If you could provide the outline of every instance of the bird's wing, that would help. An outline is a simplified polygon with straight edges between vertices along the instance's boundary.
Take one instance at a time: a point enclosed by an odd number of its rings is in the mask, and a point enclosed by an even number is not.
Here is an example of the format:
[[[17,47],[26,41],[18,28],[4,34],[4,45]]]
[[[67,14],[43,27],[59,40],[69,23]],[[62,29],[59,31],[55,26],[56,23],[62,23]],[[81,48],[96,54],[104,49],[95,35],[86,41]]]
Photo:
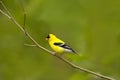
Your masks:
[[[65,49],[67,50],[65,51],[76,53],[72,48],[64,43],[64,44],[59,42],[55,42],[54,45],[61,47]]]

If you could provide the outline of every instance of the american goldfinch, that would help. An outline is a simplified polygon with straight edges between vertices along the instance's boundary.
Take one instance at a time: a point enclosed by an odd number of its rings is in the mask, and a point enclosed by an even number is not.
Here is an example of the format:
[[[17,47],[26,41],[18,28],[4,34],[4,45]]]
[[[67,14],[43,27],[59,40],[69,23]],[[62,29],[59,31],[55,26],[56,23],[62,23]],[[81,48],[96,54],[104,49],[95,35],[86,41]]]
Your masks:
[[[48,42],[51,48],[57,53],[69,52],[76,53],[70,46],[66,45],[66,43],[58,38],[54,35],[53,34],[49,34],[46,38],[46,39]]]

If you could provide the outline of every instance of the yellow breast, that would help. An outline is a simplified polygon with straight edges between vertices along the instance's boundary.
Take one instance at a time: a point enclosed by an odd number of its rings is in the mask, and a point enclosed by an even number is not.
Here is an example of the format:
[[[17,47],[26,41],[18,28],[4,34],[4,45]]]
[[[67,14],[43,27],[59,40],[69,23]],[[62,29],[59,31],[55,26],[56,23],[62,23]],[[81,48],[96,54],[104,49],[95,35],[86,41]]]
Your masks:
[[[51,42],[49,44],[52,49],[56,52],[59,53],[63,53],[64,52],[64,48],[54,45],[53,44],[55,43]]]

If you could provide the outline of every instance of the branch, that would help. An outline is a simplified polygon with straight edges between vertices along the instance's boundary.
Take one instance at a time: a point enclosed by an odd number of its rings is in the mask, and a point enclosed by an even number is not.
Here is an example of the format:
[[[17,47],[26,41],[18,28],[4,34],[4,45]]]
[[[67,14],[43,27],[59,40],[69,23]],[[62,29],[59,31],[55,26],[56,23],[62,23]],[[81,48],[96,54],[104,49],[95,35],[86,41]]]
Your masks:
[[[26,43],[23,45],[33,47],[37,47],[37,45],[27,44]]]
[[[19,24],[11,14],[7,9],[5,5],[4,5],[2,1],[0,1],[0,2],[4,8],[7,12],[8,13],[6,13],[0,9],[0,12],[9,19],[15,24],[16,24],[17,27],[24,33],[25,33],[26,36],[30,39],[31,39],[32,42],[39,48],[43,50],[56,57],[68,64],[72,67],[81,71],[94,75],[103,79],[110,80],[116,80],[107,76],[105,76],[103,75],[89,70],[78,66],[74,64],[66,59],[62,57],[57,55],[56,53],[49,50],[43,47],[39,44],[38,43],[33,37],[32,39],[32,36]],[[31,45],[26,44],[29,46]]]
[[[26,21],[26,17],[27,17],[26,11],[24,7],[23,0],[20,0],[20,4],[23,11],[23,16],[24,14],[23,19],[23,25],[25,28],[26,23],[25,25]]]

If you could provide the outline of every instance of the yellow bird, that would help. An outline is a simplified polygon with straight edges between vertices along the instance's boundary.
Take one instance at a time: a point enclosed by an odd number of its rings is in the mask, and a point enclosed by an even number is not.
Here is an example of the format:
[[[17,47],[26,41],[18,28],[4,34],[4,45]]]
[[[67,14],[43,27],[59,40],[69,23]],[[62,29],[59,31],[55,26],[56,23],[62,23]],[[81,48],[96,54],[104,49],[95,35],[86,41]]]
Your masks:
[[[66,45],[66,43],[58,38],[54,35],[53,34],[49,34],[46,38],[46,39],[48,42],[51,48],[57,53],[70,52],[78,54],[70,47],[71,46]]]

